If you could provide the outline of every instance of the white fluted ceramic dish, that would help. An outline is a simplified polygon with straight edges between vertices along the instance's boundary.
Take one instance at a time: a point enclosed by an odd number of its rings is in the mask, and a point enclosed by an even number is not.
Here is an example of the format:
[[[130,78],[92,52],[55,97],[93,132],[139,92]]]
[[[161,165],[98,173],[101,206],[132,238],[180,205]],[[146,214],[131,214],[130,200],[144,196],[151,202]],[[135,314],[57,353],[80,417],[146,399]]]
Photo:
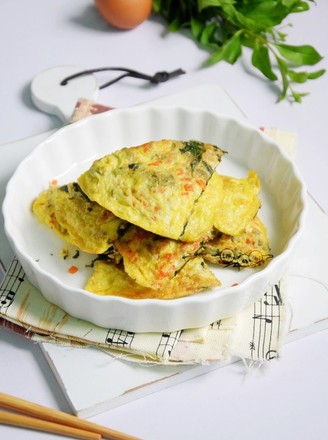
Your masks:
[[[101,326],[137,332],[167,331],[204,326],[214,321],[234,314],[258,299],[269,287],[278,282],[285,272],[303,228],[304,223],[306,192],[301,177],[291,161],[275,142],[271,140],[260,131],[244,122],[214,112],[173,107],[169,108],[137,108],[113,111],[93,116],[61,129],[40,145],[20,164],[8,185],[3,208],[6,234],[29,279],[49,301],[59,306],[71,315]],[[90,274],[87,263],[95,257],[81,254],[78,260],[64,259],[59,254],[65,245],[54,233],[38,223],[31,211],[31,202],[54,178],[61,184],[74,180],[98,158],[124,146],[137,145],[150,140],[159,140],[163,138],[185,140],[194,139],[215,144],[227,151],[218,169],[219,173],[240,177],[246,177],[248,169],[254,169],[260,176],[263,188],[261,194],[262,205],[260,216],[268,228],[274,258],[266,265],[257,269],[247,269],[240,271],[229,268],[217,268],[213,269],[222,283],[221,287],[191,296],[173,300],[133,300],[124,298],[98,296],[84,290],[83,285]],[[73,264],[78,265],[80,269],[74,276],[68,273],[68,267]]]

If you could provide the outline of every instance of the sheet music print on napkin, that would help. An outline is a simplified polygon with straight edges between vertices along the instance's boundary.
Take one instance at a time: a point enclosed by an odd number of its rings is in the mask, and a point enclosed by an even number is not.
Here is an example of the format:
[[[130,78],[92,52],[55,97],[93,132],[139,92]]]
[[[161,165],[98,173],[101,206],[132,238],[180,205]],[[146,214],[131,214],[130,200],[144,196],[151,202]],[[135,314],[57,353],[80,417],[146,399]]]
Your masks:
[[[280,347],[277,347],[276,342],[282,340],[285,335],[286,329],[285,322],[289,322],[288,309],[284,304],[283,295],[282,281],[271,288],[256,302],[248,310],[250,315],[241,315],[242,319],[252,319],[252,327],[249,333],[249,346],[243,350],[241,345],[243,338],[236,335],[236,345],[235,349],[239,353],[243,352],[245,358],[253,360],[270,360],[279,356],[279,351]]]
[[[35,341],[44,341],[73,346],[95,346],[116,356],[123,356],[132,361],[168,364],[202,364],[220,360],[225,361],[234,356],[238,356],[246,360],[262,362],[279,356],[280,348],[288,326],[287,312],[283,297],[282,283],[271,288],[255,303],[233,317],[217,321],[204,328],[183,330],[167,333],[139,333],[103,328],[73,317],[45,299],[42,295],[28,280],[18,260],[14,258],[0,289],[0,316],[3,325],[21,333]]]
[[[266,292],[261,300],[254,304],[253,325],[253,338],[250,344],[250,349],[252,353],[256,353],[257,358],[261,357],[268,360],[277,357],[277,351],[272,348],[270,342],[275,331],[277,334],[277,340],[280,336],[280,330],[282,317],[280,311],[280,307],[283,303],[280,291],[280,286],[275,285],[269,293]],[[268,339],[268,345],[264,343]]]

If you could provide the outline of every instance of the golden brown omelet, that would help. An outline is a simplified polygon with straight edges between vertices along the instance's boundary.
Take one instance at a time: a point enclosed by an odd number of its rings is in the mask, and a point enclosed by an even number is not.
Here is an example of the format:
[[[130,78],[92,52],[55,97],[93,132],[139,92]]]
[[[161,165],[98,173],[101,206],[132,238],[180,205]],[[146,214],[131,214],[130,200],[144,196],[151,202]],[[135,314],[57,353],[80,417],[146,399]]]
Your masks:
[[[90,169],[79,177],[78,182],[84,192],[93,200],[112,212],[118,217],[149,231],[167,238],[180,239],[186,229],[195,204],[205,189],[224,152],[219,148],[213,145],[195,141],[186,142],[170,140],[162,140],[145,143],[139,146],[121,149],[94,162]],[[193,242],[195,238],[189,230],[187,239]]]
[[[223,192],[223,180],[215,178],[216,174],[215,172],[210,179],[206,188],[195,203],[192,211],[183,233],[180,239],[183,241],[188,241],[205,240],[210,237],[213,231],[213,227],[217,214],[222,202]]]
[[[116,217],[113,213],[102,207],[95,202],[90,201],[82,191],[77,183],[71,183],[58,187],[51,187],[46,191],[41,194],[33,204],[33,210],[40,222],[45,224],[53,229],[67,241],[85,252],[98,254],[106,252],[112,245],[113,241],[117,239],[121,230],[125,228],[126,222]]]
[[[115,247],[122,256],[125,270],[127,274],[139,284],[154,289],[163,289],[177,274],[190,258],[194,257],[203,248],[200,241],[194,242],[183,242],[156,235],[150,232],[135,226],[131,226],[125,235],[115,242]]]
[[[228,235],[237,235],[241,234],[256,215],[261,205],[259,195],[261,187],[260,180],[256,173],[250,169],[247,178],[236,178],[214,174],[213,179],[222,181],[223,189],[223,196],[220,197],[220,203],[216,213],[214,225],[217,230]]]
[[[72,241],[84,251],[86,252],[99,254],[107,251],[112,242],[117,239],[120,233],[126,226],[126,222],[118,218],[110,211],[104,208],[95,202],[90,201],[86,195],[81,190],[77,183],[72,183],[59,187],[54,199],[56,216],[59,223],[66,228]]]
[[[45,225],[57,233],[63,240],[69,241],[69,235],[66,229],[60,225],[56,217],[55,211],[54,200],[54,195],[57,190],[57,187],[48,187],[50,188],[40,193],[34,201],[32,205],[32,210],[36,217],[40,223]]]
[[[215,277],[201,257],[190,259],[174,278],[166,285],[164,289],[157,290],[138,285],[133,279],[129,277],[120,265],[116,265],[112,263],[103,261],[96,261],[94,267],[93,273],[85,287],[86,290],[99,295],[109,295],[120,296],[135,299],[155,298],[156,299],[169,299],[181,297],[193,294],[203,290],[219,286],[220,282]]]
[[[267,260],[272,258],[272,254],[270,254],[270,248],[266,228],[258,216],[253,219],[251,223],[247,225],[246,229],[242,234],[233,236],[219,233],[218,237],[204,244],[204,250],[202,254],[204,259],[212,263],[240,268],[247,267],[255,267],[264,264]]]
[[[240,268],[259,266],[272,257],[266,230],[257,214],[261,204],[259,197],[261,187],[259,178],[254,171],[249,171],[248,177],[239,179],[233,177],[218,175],[215,170],[224,152],[216,146],[195,141],[162,140],[146,143],[136,147],[125,148],[98,160],[76,182],[58,187],[52,187],[40,194],[34,202],[32,208],[39,221],[52,229],[67,242],[86,252],[99,254],[95,260],[93,273],[84,289],[97,294],[121,296],[135,299],[148,298],[170,299],[184,296],[221,285],[204,260],[215,264]]]

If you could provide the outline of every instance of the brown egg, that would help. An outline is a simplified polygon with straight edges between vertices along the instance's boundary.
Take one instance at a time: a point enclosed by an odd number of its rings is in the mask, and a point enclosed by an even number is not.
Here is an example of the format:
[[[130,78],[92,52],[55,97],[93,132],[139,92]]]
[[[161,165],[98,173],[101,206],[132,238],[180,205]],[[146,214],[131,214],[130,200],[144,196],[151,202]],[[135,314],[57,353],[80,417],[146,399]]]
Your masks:
[[[149,17],[152,9],[152,0],[94,0],[97,10],[104,19],[113,26],[120,29],[131,29],[139,25]]]

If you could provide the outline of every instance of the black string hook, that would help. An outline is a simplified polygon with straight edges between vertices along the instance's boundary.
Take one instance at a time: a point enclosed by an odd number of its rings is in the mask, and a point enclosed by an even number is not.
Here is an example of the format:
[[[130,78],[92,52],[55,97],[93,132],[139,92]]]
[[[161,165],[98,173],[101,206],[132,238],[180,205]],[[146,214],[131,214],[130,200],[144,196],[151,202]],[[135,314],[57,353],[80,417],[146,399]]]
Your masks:
[[[186,73],[182,69],[178,69],[174,71],[170,72],[162,71],[158,72],[153,75],[148,75],[131,69],[119,67],[103,67],[101,68],[89,69],[76,73],[65,78],[60,82],[60,85],[65,86],[70,81],[82,76],[90,75],[94,73],[106,71],[119,71],[124,73],[113,79],[101,85],[98,89],[103,89],[117,82],[126,77],[131,77],[146,80],[153,84],[157,84],[168,81],[170,79]]]

